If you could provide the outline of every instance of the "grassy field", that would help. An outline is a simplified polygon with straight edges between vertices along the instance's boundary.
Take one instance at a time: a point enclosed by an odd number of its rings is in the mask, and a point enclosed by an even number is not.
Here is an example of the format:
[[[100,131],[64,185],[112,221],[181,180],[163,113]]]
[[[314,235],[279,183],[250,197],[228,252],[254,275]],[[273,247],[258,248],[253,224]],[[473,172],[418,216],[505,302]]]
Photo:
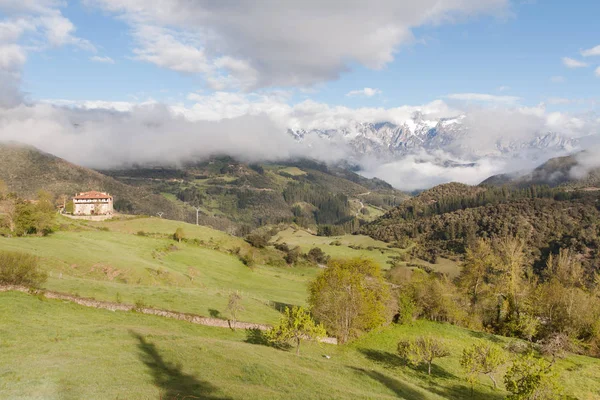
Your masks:
[[[260,261],[252,270],[227,250],[237,247],[248,250],[250,246],[243,240],[209,228],[156,218],[141,218],[132,220],[97,223],[74,224],[79,230],[57,232],[47,237],[0,238],[0,249],[23,251],[40,257],[42,266],[50,275],[44,288],[103,300],[130,303],[141,302],[149,306],[209,316],[228,318],[226,308],[229,292],[241,291],[245,309],[239,319],[260,323],[276,322],[279,314],[275,307],[281,304],[304,304],[307,296],[306,283],[316,275],[318,268],[294,268],[269,266]],[[204,245],[179,243],[162,236],[150,237],[133,234],[139,231],[155,234],[172,234],[177,227],[183,227],[187,237],[202,240]],[[256,258],[263,261],[269,255],[265,251]],[[98,230],[107,227],[110,231]]]
[[[301,355],[260,345],[257,337],[248,332],[206,327],[129,312],[114,312],[86,308],[69,303],[44,299],[21,293],[0,293],[0,399],[153,399],[182,399],[185,395],[191,398],[214,399],[390,399],[428,400],[449,398],[502,399],[506,394],[502,389],[494,391],[486,377],[476,385],[472,397],[458,364],[458,358],[463,347],[482,336],[497,341],[505,340],[442,324],[419,322],[411,326],[394,326],[367,335],[352,344],[344,346],[321,345],[313,343],[303,344]],[[426,333],[445,339],[452,351],[451,356],[437,362],[430,378],[423,370],[403,366],[394,354],[397,340]],[[584,357],[569,357],[558,364],[561,381],[572,395],[583,400],[600,398],[600,361]]]
[[[312,247],[319,247],[326,253],[332,257],[337,258],[349,258],[360,257],[372,259],[383,269],[391,268],[389,262],[394,257],[406,252],[410,249],[405,249],[389,248],[387,243],[376,240],[368,236],[360,235],[347,235],[332,237],[316,236],[302,229],[289,228],[278,233],[272,240],[272,242],[283,242],[293,246],[298,246],[305,252],[309,251]],[[439,258],[438,264],[432,264],[422,260],[414,260],[411,262],[426,266],[436,271],[445,273],[452,277],[456,276],[459,272],[459,268],[457,263],[451,260],[443,258]],[[407,261],[400,264],[406,265]]]

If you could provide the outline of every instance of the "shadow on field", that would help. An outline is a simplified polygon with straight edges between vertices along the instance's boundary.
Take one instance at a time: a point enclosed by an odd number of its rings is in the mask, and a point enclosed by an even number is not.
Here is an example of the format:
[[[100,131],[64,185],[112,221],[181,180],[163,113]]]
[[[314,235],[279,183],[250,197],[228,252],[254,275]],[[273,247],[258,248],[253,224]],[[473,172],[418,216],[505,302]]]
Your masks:
[[[263,331],[257,328],[249,328],[251,329],[246,329],[246,337],[245,342],[247,343],[254,344],[258,345],[271,346],[270,342],[268,340]]]
[[[386,368],[396,368],[405,366],[409,366],[414,371],[427,375],[427,366],[423,365],[416,367],[411,367],[407,361],[395,354],[390,352],[363,348],[358,350],[370,360]],[[435,364],[433,364],[431,368],[431,376],[439,378],[454,379],[458,379],[457,376],[447,371],[443,368]]]
[[[379,382],[391,390],[398,396],[404,399],[409,400],[424,400],[426,399],[425,395],[421,392],[416,390],[404,383],[394,378],[388,376],[379,372],[371,370],[366,370],[361,368],[353,367],[348,367],[355,371],[362,373]]]
[[[280,302],[275,301],[271,301],[271,303],[270,303],[273,308],[279,312],[282,313],[284,312],[286,308],[292,309],[294,305]]]
[[[363,354],[370,360],[376,363],[381,365],[386,368],[394,368],[399,367],[407,365],[402,358],[397,355],[390,352],[370,349],[362,348],[358,350]]]
[[[162,394],[160,398],[166,400],[200,399],[213,400],[228,400],[224,397],[219,397],[212,395],[218,389],[208,382],[200,380],[194,376],[185,373],[181,370],[181,366],[174,365],[164,360],[157,350],[155,345],[146,341],[144,337],[134,332],[131,332],[132,336],[138,340],[139,355],[142,362],[148,367],[156,385],[161,389]]]
[[[491,341],[495,343],[502,343],[502,340],[501,340],[497,337],[491,334],[485,333],[486,332],[469,331],[469,335],[479,339],[482,339]]]
[[[208,312],[209,310],[210,317],[215,318],[221,319],[223,318],[219,310],[213,309],[209,309]]]

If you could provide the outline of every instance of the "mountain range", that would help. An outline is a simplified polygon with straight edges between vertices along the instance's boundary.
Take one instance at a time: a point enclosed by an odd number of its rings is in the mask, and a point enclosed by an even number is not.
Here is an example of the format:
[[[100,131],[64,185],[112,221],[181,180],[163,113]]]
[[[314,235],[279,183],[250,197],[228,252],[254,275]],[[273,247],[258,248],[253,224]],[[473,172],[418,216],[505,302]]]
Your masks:
[[[554,131],[545,131],[533,132],[524,138],[495,140],[492,146],[479,147],[474,135],[485,135],[485,132],[477,132],[467,123],[468,114],[460,114],[451,118],[434,118],[416,111],[412,117],[401,123],[383,122],[376,123],[353,121],[340,128],[322,129],[289,129],[288,133],[299,141],[315,136],[333,140],[341,140],[349,144],[357,156],[371,155],[382,157],[393,158],[422,151],[443,151],[453,156],[474,161],[481,157],[512,157],[517,153],[542,151],[553,154],[572,152],[579,144],[578,140]]]

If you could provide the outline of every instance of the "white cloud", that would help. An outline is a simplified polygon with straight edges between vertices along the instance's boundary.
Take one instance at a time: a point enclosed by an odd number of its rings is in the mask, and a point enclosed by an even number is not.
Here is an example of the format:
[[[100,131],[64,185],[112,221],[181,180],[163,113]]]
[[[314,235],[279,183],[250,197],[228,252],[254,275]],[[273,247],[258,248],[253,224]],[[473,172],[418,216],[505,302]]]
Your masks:
[[[373,96],[381,94],[382,92],[381,90],[367,87],[366,88],[359,90],[353,90],[347,93],[346,96],[351,97],[358,96],[373,97]]]
[[[497,91],[502,92],[510,90],[510,87],[508,86],[503,86],[505,85],[498,87]]]
[[[599,45],[592,48],[581,51],[581,55],[584,57],[595,56],[600,56],[600,45]]]
[[[409,191],[427,188],[436,185],[449,182],[460,182],[475,185],[493,175],[505,172],[508,167],[506,161],[489,158],[482,159],[473,166],[471,161],[457,159],[443,152],[437,152],[433,154],[422,152],[415,155],[410,155],[396,161],[373,165],[361,173],[368,177],[377,177],[386,181],[396,187]],[[451,165],[442,165],[442,160],[452,160]],[[532,167],[532,165],[520,162],[521,167]]]
[[[598,67],[597,69],[596,67],[595,74],[598,78],[599,76],[600,78],[600,67]]]
[[[551,82],[556,83],[561,83],[565,82],[565,78],[562,76],[554,76],[550,78]]]
[[[590,65],[588,63],[571,58],[567,57],[562,57],[562,61],[565,66],[569,68],[582,68],[587,67]]]
[[[102,63],[115,64],[115,62],[111,57],[105,56],[92,56],[94,57],[90,57],[90,60],[94,62]]]
[[[100,7],[121,17],[130,25],[137,44],[134,54],[139,58],[163,67],[179,71],[203,74],[214,87],[223,88],[229,85],[239,85],[246,89],[273,86],[291,86],[304,87],[335,79],[352,65],[357,63],[373,69],[381,68],[393,60],[400,46],[413,42],[412,29],[419,26],[455,22],[477,15],[504,13],[509,6],[509,0],[432,0],[412,1],[380,0],[376,7],[361,0],[352,0],[343,3],[314,0],[295,2],[269,0],[252,3],[239,0],[223,2],[203,2],[184,0],[86,0],[88,5]],[[158,37],[149,34],[148,30],[162,30]]]
[[[22,101],[22,95],[19,88],[22,68],[26,61],[28,53],[34,51],[41,51],[49,47],[55,47],[67,45],[75,46],[90,51],[95,51],[95,47],[90,42],[75,35],[75,27],[58,9],[66,4],[62,1],[46,0],[0,0],[0,106],[17,105]]]
[[[454,100],[478,102],[503,103],[507,104],[510,103],[514,103],[518,102],[521,98],[514,96],[500,96],[488,94],[476,93],[457,93],[448,95],[445,97]]]

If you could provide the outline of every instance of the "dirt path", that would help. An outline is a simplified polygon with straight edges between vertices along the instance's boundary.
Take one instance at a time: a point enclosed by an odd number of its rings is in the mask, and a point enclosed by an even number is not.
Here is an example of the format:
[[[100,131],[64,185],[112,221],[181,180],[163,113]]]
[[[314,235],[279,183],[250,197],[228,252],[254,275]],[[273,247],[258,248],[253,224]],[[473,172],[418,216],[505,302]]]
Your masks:
[[[134,305],[128,304],[109,302],[75,296],[68,294],[44,290],[31,290],[25,286],[4,285],[0,285],[0,292],[14,291],[36,295],[42,295],[47,298],[68,301],[87,307],[110,310],[111,311],[135,311],[143,314],[159,316],[172,319],[181,320],[200,325],[223,328],[232,328],[230,321],[216,318],[205,317],[193,314],[143,307],[138,308]],[[261,324],[237,321],[234,328],[245,329],[257,329],[263,331],[269,330],[272,326],[265,324]],[[333,344],[337,344],[337,339],[333,338],[324,338],[318,341],[324,343]]]

